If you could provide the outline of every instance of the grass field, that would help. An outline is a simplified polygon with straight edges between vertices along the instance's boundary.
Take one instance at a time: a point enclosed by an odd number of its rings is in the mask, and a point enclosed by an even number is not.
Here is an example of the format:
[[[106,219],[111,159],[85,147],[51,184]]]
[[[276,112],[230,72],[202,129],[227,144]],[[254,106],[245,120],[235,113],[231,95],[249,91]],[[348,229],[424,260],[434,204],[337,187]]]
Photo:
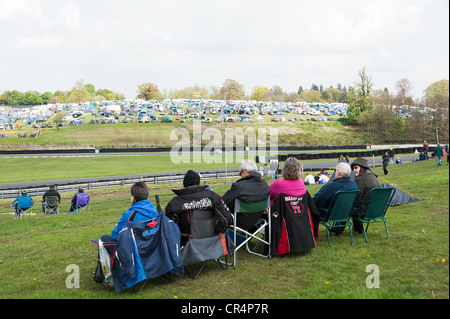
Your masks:
[[[369,242],[365,243],[363,235],[355,235],[355,244],[351,246],[348,230],[341,236],[332,238],[333,247],[329,248],[324,228],[321,226],[316,248],[306,253],[296,253],[270,259],[256,257],[240,251],[238,269],[221,270],[213,264],[207,266],[195,282],[186,275],[182,278],[173,277],[172,284],[166,284],[158,279],[148,281],[140,292],[140,284],[123,293],[117,294],[111,289],[93,281],[92,274],[96,264],[97,248],[88,241],[110,232],[121,215],[130,205],[129,188],[114,188],[91,191],[92,202],[90,213],[66,214],[45,216],[40,213],[40,200],[36,198],[35,211],[37,216],[26,216],[19,219],[10,214],[0,214],[0,279],[0,298],[36,299],[49,298],[90,299],[95,298],[108,299],[112,298],[135,299],[145,298],[160,299],[208,299],[212,298],[223,299],[347,299],[449,299],[449,181],[448,166],[437,167],[432,160],[393,166],[387,179],[410,193],[427,200],[389,208],[387,215],[391,240],[387,240],[383,225],[373,225],[369,231]],[[163,208],[174,195],[169,188],[178,188],[179,184],[160,186],[151,186],[151,199],[159,193]],[[76,264],[80,270],[80,288],[67,289],[65,282],[71,271],[66,272],[66,266]],[[369,264],[376,264],[380,270],[380,288],[366,288],[366,278],[371,274],[365,271]],[[215,191],[222,195],[231,186],[217,180],[212,186]],[[61,212],[68,212],[71,193],[64,193]],[[10,201],[0,201],[0,213],[11,212]],[[308,191],[313,195],[321,186],[308,186]],[[381,168],[376,168],[374,172],[381,173]]]
[[[171,132],[176,128],[183,128],[190,132],[191,139],[193,135],[193,123],[118,123],[116,124],[104,124],[77,126],[67,126],[59,129],[53,128],[45,128],[41,130],[41,136],[37,138],[18,138],[18,133],[28,135],[38,130],[29,128],[20,130],[4,131],[9,137],[0,139],[0,149],[37,149],[60,148],[94,148],[117,147],[170,147],[179,140],[170,140]],[[271,128],[278,128],[278,145],[363,145],[368,142],[364,139],[362,132],[344,126],[339,122],[321,122],[301,121],[271,122],[269,117],[265,115],[266,119],[264,123],[201,123],[202,132],[209,128],[218,129],[224,139],[226,129],[237,130],[241,129],[252,128],[257,132],[258,128],[264,128],[268,133]],[[203,140],[202,145],[208,144],[210,140]],[[267,134],[267,140],[269,143],[269,135]]]

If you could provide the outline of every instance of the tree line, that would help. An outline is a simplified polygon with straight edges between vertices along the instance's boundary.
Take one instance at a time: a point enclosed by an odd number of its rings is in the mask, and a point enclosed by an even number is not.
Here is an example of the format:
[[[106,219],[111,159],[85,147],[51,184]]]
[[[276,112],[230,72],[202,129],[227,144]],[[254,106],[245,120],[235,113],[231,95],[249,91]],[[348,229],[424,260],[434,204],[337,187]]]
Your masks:
[[[4,91],[0,96],[0,105],[38,105],[45,104],[68,103],[77,103],[91,101],[120,100],[125,99],[125,95],[119,92],[114,92],[108,89],[97,89],[96,91],[94,84],[86,83],[81,79],[76,82],[72,89],[68,91],[64,91],[58,90],[53,93],[49,91],[42,93],[35,91],[19,92],[18,90]]]

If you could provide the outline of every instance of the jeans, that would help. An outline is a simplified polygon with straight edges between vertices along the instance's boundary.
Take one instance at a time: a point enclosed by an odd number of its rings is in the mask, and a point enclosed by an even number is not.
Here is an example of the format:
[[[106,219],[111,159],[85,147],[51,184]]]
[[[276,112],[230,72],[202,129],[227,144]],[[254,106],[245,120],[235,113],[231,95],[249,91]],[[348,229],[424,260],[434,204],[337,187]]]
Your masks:
[[[437,164],[437,166],[440,166],[441,164],[441,156],[436,156]]]

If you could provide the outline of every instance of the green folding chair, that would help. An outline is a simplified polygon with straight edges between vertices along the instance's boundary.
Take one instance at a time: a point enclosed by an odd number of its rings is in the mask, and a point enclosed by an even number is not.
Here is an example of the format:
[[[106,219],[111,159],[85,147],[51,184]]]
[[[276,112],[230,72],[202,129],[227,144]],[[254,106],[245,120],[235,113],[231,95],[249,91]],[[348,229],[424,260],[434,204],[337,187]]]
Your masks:
[[[326,227],[327,234],[329,246],[331,247],[330,235],[331,229],[345,227],[349,227],[352,245],[353,245],[352,223],[349,221],[351,215],[354,210],[356,204],[359,197],[360,191],[358,190],[352,190],[350,191],[339,191],[334,194],[332,199],[328,208],[319,208],[319,210],[321,217],[320,223]]]
[[[238,199],[235,200],[235,207],[233,217],[234,223],[230,226],[231,232],[232,230],[233,241],[236,246],[233,256],[233,266],[235,270],[237,266],[237,251],[241,248],[245,246],[248,252],[261,257],[270,258],[271,240],[271,229],[270,206],[270,197],[264,200],[256,202],[245,202]],[[236,225],[240,225],[239,219],[240,221],[239,214],[242,218],[242,214],[246,214],[246,218],[250,216],[250,219],[253,219],[252,226],[243,228]],[[267,248],[262,254],[256,250],[262,245],[267,245]],[[252,247],[250,247],[249,243],[253,238],[258,242]],[[267,220],[256,214],[261,212],[267,215]],[[238,238],[243,241],[238,243]],[[258,235],[258,234],[263,231],[265,232]],[[252,218],[252,214],[256,215]]]
[[[388,220],[385,216],[387,210],[394,195],[396,191],[396,187],[377,187],[370,190],[366,199],[362,206],[359,215],[355,218],[359,221],[363,223],[363,227],[364,234],[366,242],[368,242],[367,235],[367,230],[370,224],[375,223],[384,223],[387,237],[389,241],[389,234],[387,226],[387,222]],[[365,223],[367,227],[364,227]]]

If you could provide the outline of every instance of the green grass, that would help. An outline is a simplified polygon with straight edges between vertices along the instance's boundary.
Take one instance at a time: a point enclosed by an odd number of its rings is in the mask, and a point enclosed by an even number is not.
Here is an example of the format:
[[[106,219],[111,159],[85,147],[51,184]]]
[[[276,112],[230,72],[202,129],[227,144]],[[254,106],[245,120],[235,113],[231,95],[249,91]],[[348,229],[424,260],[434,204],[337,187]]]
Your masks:
[[[38,149],[61,148],[83,148],[128,147],[172,147],[178,140],[172,141],[170,138],[172,130],[176,128],[186,128],[193,139],[193,123],[187,123],[125,123],[76,126],[67,126],[59,129],[53,128],[41,129],[41,136],[35,139],[27,138],[18,138],[16,134],[31,134],[38,130],[29,128],[4,132],[9,136],[0,140],[0,149]],[[258,128],[265,128],[267,132],[267,142],[271,139],[268,134],[270,128],[278,128],[278,145],[363,145],[367,142],[363,137],[362,133],[344,126],[339,122],[304,122],[300,121],[294,122],[271,122],[269,116],[265,115],[265,123],[201,123],[202,132],[208,128],[217,128],[224,139],[225,135],[225,129],[253,128],[257,132]],[[203,141],[202,145],[208,145],[209,141]],[[225,145],[225,140],[221,143]]]
[[[96,264],[97,250],[88,240],[110,232],[121,215],[130,206],[129,187],[90,191],[92,198],[91,213],[68,214],[64,213],[53,216],[35,215],[18,219],[9,214],[0,214],[0,260],[5,261],[0,266],[0,298],[114,298],[135,299],[142,298],[165,299],[217,298],[222,299],[239,298],[270,299],[346,299],[449,299],[449,177],[448,166],[437,167],[432,160],[392,166],[386,179],[412,194],[427,200],[389,208],[387,215],[389,219],[388,226],[391,239],[387,240],[383,225],[371,225],[368,236],[370,242],[365,243],[363,235],[355,234],[355,243],[351,247],[348,229],[339,237],[332,236],[332,248],[328,246],[326,234],[322,225],[317,242],[317,247],[306,253],[297,253],[265,260],[242,251],[238,253],[238,269],[222,271],[213,264],[207,265],[198,279],[194,281],[185,275],[182,279],[174,276],[172,284],[166,284],[157,279],[147,282],[140,293],[141,284],[117,295],[113,290],[93,281],[92,274]],[[71,264],[79,265],[80,272],[80,288],[68,289],[65,284],[67,276],[66,267]],[[380,270],[380,288],[368,289],[365,284],[368,274],[365,267],[370,264],[377,264]],[[151,186],[151,199],[160,194],[163,208],[174,195],[168,187],[181,187],[176,185]],[[221,195],[231,186],[219,181],[213,184],[213,189]],[[74,194],[66,193],[63,197],[62,211],[68,211],[70,197]],[[10,201],[2,201],[0,205],[0,213],[11,212]],[[311,195],[318,191],[319,184],[307,188]],[[381,174],[381,168],[376,168],[374,172]],[[37,197],[35,207],[41,204]]]

